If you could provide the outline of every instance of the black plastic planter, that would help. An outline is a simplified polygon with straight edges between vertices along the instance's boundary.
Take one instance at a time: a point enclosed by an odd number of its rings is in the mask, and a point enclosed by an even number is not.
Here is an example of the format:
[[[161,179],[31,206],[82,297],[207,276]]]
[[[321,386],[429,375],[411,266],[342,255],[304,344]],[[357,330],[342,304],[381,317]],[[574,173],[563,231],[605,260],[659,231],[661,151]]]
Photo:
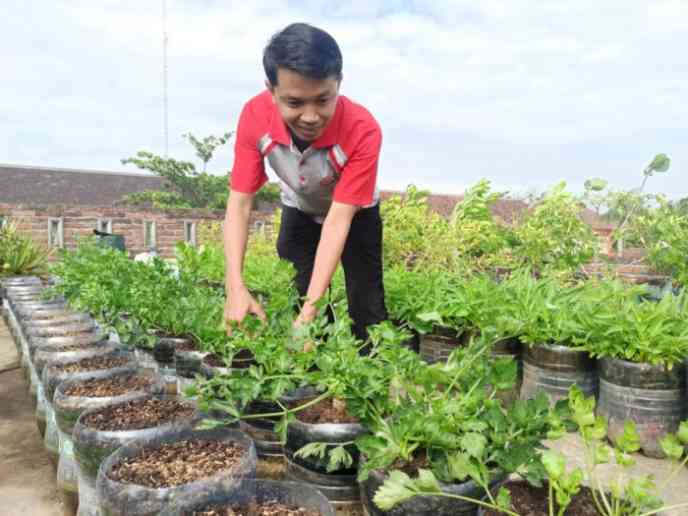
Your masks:
[[[334,423],[310,424],[297,420],[289,423],[287,427],[287,437],[284,449],[287,462],[287,475],[290,480],[305,482],[320,490],[330,501],[336,504],[349,504],[357,502],[359,498],[359,491],[356,479],[356,472],[358,467],[359,453],[355,445],[348,444],[344,447],[354,460],[350,469],[328,473],[327,468],[328,457],[321,459],[314,456],[304,458],[295,456],[298,450],[310,443],[323,442],[334,444],[350,442],[363,435],[366,431],[363,426],[357,423]]]
[[[523,379],[523,371],[522,344],[518,339],[514,338],[499,340],[492,345],[491,356],[496,359],[503,359],[507,358],[515,361],[517,365],[517,377],[513,389],[500,391],[497,392],[497,397],[507,404],[510,404],[520,397],[520,392]]]
[[[435,327],[431,333],[420,336],[419,350],[421,358],[428,363],[445,362],[451,353],[458,347],[464,346],[470,339],[470,332],[465,330],[442,327]]]
[[[565,346],[553,344],[539,344],[525,347],[523,354],[523,378],[521,392],[521,399],[532,399],[541,391],[547,393],[554,402],[567,396],[571,386],[575,384],[579,387],[586,397],[595,396],[598,388],[598,381],[596,360],[592,359],[587,352]]]
[[[110,516],[146,516],[170,512],[181,500],[192,500],[204,495],[212,495],[222,492],[237,492],[241,487],[244,479],[255,478],[256,468],[256,452],[252,440],[242,432],[230,429],[194,430],[186,428],[165,435],[131,441],[119,449],[105,460],[99,469],[96,489],[101,513]],[[145,449],[154,448],[163,444],[188,439],[216,440],[239,445],[246,451],[241,463],[232,469],[189,483],[167,488],[151,488],[138,485],[121,483],[111,479],[108,474],[113,467],[124,459],[139,455]]]
[[[384,511],[377,507],[373,501],[375,494],[387,478],[387,472],[380,470],[372,470],[368,478],[360,484],[361,501],[365,512],[368,516],[476,516],[478,509],[478,505],[465,501],[439,496],[417,496],[400,503],[388,511]],[[450,484],[439,481],[441,489],[445,493],[467,497],[472,499],[481,500],[485,495],[485,491],[471,480],[460,484]],[[503,479],[493,481],[492,486],[497,486]]]
[[[604,358],[599,361],[600,389],[597,413],[608,420],[608,436],[613,440],[622,435],[625,420],[634,421],[639,435],[642,452],[649,457],[661,458],[665,457],[658,440],[667,433],[675,433],[686,414],[686,369],[683,363],[676,365],[670,370],[663,366],[655,366],[643,363],[634,363],[618,359]]]
[[[335,516],[335,512],[328,500],[321,492],[303,483],[274,481],[270,480],[253,480],[249,479],[242,481],[240,488],[197,497],[192,500],[184,500],[177,504],[166,516],[191,516],[211,506],[232,506],[245,507],[252,503],[259,504],[273,502],[284,504],[289,507],[300,508],[320,516]]]
[[[278,418],[257,418],[259,419],[242,420],[240,423],[241,430],[248,434],[255,442],[257,454],[261,458],[280,457],[284,455],[283,445],[278,434],[274,430],[275,425],[278,421]],[[283,405],[289,406],[295,403],[314,398],[319,394],[313,387],[302,387],[284,395],[280,400]],[[246,413],[255,415],[278,412],[282,409],[276,403],[269,401],[255,401],[246,408]]]

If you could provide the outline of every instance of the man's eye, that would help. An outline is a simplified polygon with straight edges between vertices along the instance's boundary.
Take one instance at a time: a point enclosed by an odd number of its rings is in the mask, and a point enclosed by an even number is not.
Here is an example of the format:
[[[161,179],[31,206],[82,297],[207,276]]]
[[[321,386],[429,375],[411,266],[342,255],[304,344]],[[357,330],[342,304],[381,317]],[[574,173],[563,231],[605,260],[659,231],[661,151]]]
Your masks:
[[[287,104],[290,108],[296,108],[301,106],[302,104],[301,102],[295,101],[288,101]]]
[[[329,98],[320,98],[322,99],[318,99],[317,102],[320,105],[325,105],[329,102]]]

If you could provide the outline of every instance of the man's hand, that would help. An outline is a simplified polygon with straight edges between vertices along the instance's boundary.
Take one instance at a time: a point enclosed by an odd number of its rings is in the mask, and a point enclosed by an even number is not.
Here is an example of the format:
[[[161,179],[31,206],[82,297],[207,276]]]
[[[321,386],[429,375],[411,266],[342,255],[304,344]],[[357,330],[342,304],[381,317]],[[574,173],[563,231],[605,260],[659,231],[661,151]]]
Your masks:
[[[298,328],[309,323],[313,321],[317,314],[317,308],[310,303],[306,302],[303,306],[298,316],[293,324],[294,328]]]
[[[266,321],[266,315],[262,307],[253,297],[245,287],[231,293],[227,298],[224,309],[224,318],[228,335],[232,333],[232,325],[241,323],[247,315],[252,314],[256,316],[262,321]]]

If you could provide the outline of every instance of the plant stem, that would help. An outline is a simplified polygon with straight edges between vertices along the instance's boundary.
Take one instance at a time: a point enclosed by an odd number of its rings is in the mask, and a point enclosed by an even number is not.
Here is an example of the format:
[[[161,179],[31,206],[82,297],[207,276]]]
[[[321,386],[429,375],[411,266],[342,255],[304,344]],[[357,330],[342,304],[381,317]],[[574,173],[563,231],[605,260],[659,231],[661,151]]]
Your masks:
[[[467,502],[491,509],[501,511],[510,516],[520,516],[519,514],[508,509],[505,509],[487,502],[460,495],[453,494],[441,492],[418,492],[418,495],[443,496],[442,497],[450,498]]]
[[[673,470],[672,470],[670,474],[667,478],[662,484],[659,488],[659,492],[662,492],[669,484],[675,477],[680,471],[682,471],[685,466],[688,462],[688,454]]]
[[[638,516],[649,516],[653,515],[658,514],[662,511],[666,511],[678,508],[684,507],[688,507],[688,502],[684,502],[686,503],[682,503],[669,506],[664,506],[660,508],[647,512],[641,514]]]
[[[304,404],[297,407],[291,409],[287,409],[280,412],[267,413],[261,414],[254,414],[242,415],[240,419],[244,420],[261,419],[273,417],[280,417],[285,415],[289,413],[293,413],[298,412],[316,404],[331,396],[328,390],[322,394],[316,398]]]
[[[553,488],[551,480],[548,484],[548,498],[549,514],[550,516],[554,516],[553,492]]]

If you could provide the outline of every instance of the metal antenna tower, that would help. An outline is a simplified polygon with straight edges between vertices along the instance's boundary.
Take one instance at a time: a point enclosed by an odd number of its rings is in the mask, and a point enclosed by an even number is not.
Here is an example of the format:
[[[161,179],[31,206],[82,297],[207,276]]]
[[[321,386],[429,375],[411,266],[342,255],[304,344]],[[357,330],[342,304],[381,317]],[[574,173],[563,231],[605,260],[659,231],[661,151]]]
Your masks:
[[[166,0],[162,0],[162,11],[163,33],[163,108],[164,126],[163,130],[164,134],[164,147],[165,151],[164,154],[167,159],[168,156],[169,139],[168,134],[168,95],[167,72],[168,68],[167,63],[167,45],[168,41],[167,28],[167,4]]]

